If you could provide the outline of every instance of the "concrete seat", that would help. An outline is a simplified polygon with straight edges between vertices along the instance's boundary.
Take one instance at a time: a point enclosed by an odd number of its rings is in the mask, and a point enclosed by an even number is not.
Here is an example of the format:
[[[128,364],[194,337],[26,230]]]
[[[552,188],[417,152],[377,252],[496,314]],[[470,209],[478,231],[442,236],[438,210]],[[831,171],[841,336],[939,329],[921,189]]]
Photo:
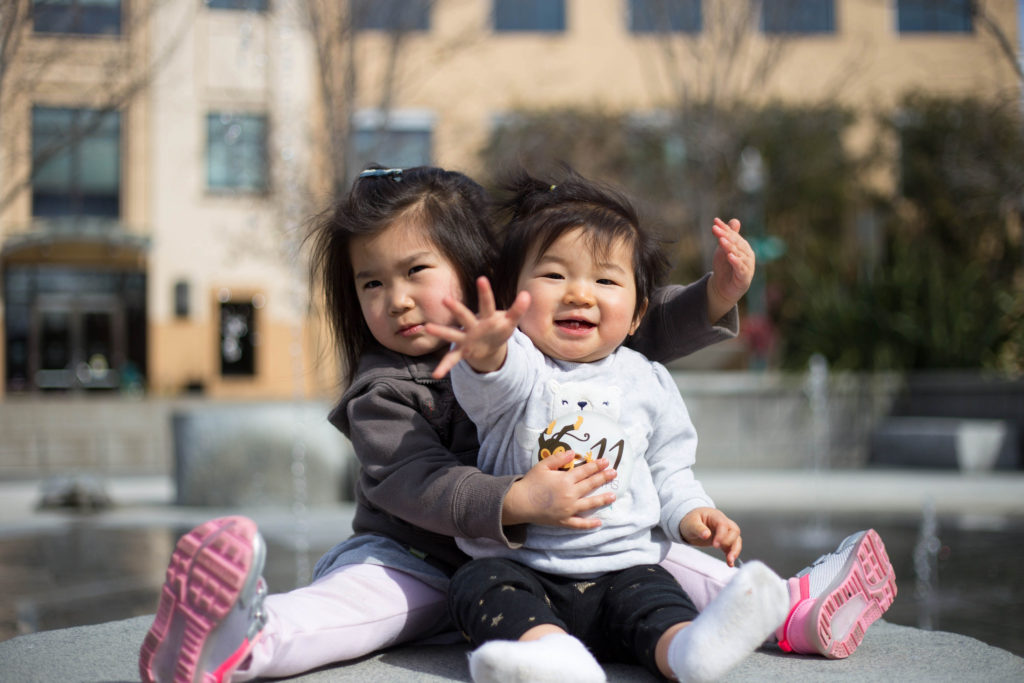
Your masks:
[[[929,632],[879,621],[869,630],[859,650],[846,660],[828,660],[818,657],[788,655],[771,646],[760,649],[726,676],[727,681],[884,681],[1024,681],[1024,659],[969,637],[945,632]],[[153,617],[146,616],[96,625],[42,632],[18,637],[0,643],[3,681],[59,681],[66,683],[93,681],[139,681],[137,666],[138,649]],[[330,666],[287,679],[307,683],[323,683],[343,681],[386,682],[468,681],[467,646],[404,646],[348,663]],[[604,667],[612,683],[657,680],[640,667],[617,664]]]

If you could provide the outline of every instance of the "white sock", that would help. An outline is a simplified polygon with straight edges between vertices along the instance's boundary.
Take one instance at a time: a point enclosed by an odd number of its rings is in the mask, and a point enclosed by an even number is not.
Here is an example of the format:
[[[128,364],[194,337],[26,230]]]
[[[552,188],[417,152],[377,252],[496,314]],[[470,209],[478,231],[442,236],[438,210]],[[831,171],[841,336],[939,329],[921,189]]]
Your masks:
[[[719,678],[764,643],[787,616],[790,604],[787,583],[761,562],[753,561],[745,564],[731,581],[690,626],[681,630],[671,641],[668,651],[669,666],[680,680],[690,682],[711,681]]]
[[[567,634],[552,634],[536,640],[526,641],[495,640],[487,642],[469,654],[469,663],[471,678],[476,683],[605,683],[606,678],[602,668],[581,641]]]

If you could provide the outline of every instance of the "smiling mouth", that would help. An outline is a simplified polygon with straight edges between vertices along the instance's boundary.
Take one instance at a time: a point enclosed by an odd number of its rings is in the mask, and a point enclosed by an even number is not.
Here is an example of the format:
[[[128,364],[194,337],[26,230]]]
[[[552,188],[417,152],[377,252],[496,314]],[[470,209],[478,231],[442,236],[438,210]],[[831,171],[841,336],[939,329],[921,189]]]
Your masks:
[[[584,332],[596,327],[596,325],[587,321],[581,320],[570,319],[568,320],[556,320],[555,325],[560,329],[573,332]]]

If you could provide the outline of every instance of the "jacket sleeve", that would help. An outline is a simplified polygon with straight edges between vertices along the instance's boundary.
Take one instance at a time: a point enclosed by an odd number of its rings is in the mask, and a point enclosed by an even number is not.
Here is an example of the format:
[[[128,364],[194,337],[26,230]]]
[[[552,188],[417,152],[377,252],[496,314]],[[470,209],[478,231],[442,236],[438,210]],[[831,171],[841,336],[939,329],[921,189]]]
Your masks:
[[[665,363],[682,357],[715,343],[737,337],[739,329],[737,309],[734,305],[732,310],[713,324],[708,323],[707,292],[709,273],[696,282],[684,286],[672,285],[656,290],[649,304],[647,312],[637,332],[626,342],[627,346],[655,361]]]
[[[364,393],[351,399],[347,407],[351,441],[361,468],[359,487],[368,501],[379,508],[413,525],[433,532],[455,537],[488,538],[513,548],[521,542],[525,529],[501,526],[501,506],[508,489],[517,477],[497,477],[484,474],[478,468],[463,464],[459,457],[445,446],[435,429],[419,411],[407,395],[385,382],[372,384]],[[515,537],[514,541],[506,537],[506,532]]]

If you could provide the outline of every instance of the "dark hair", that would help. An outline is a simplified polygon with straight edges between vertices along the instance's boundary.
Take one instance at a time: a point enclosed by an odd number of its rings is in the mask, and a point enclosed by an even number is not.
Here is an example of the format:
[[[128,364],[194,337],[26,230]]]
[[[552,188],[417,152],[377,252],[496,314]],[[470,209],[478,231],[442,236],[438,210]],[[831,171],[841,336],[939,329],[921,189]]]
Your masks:
[[[490,220],[490,206],[487,192],[467,175],[434,167],[418,167],[406,169],[382,169],[374,167],[375,174],[364,173],[357,178],[346,196],[315,218],[308,240],[312,240],[311,281],[321,285],[330,325],[345,362],[345,378],[350,380],[363,354],[375,341],[363,316],[357,294],[349,248],[354,237],[377,235],[402,217],[413,217],[424,227],[430,240],[449,261],[457,274],[468,307],[476,308],[476,277],[489,274],[496,251]]]
[[[668,262],[661,250],[661,240],[641,225],[637,212],[629,200],[615,189],[585,178],[564,165],[562,177],[543,179],[534,177],[519,169],[502,186],[508,197],[499,203],[499,210],[507,223],[502,233],[502,244],[497,270],[495,290],[499,305],[506,307],[514,300],[519,276],[532,249],[541,255],[562,235],[576,228],[583,228],[593,249],[601,252],[620,238],[633,248],[633,267],[637,296],[634,312],[634,321],[642,313],[644,305],[668,273]]]

